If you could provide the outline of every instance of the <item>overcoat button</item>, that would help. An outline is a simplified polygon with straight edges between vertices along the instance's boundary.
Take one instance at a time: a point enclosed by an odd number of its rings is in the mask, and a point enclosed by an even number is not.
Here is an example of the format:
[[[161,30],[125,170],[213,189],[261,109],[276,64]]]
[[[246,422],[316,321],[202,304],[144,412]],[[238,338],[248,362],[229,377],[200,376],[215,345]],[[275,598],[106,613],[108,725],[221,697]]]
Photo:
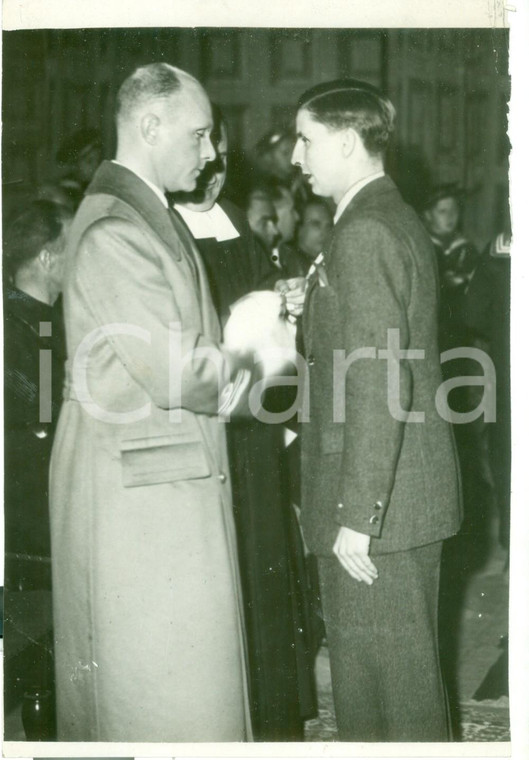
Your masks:
[[[374,508],[377,510],[381,510],[383,507],[383,505],[381,501],[378,501],[374,504]]]
[[[313,366],[315,363],[315,359],[313,355],[311,353],[308,358],[308,364],[309,366]]]
[[[227,478],[226,474],[221,472],[218,476],[218,478],[221,483],[225,483],[227,479]]]
[[[344,504],[342,503],[338,503],[337,507],[339,508],[337,509],[342,509],[344,508]]]
[[[377,515],[373,515],[369,520],[370,524],[376,524],[379,522],[379,518]]]

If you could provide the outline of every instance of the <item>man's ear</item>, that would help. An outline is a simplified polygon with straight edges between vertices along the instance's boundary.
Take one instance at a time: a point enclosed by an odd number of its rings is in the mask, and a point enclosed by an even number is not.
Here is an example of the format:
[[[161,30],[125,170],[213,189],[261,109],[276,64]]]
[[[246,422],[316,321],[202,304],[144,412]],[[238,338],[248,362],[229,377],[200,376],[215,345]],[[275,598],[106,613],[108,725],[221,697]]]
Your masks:
[[[42,268],[48,271],[52,268],[53,264],[53,254],[47,248],[43,248],[39,253],[37,258]]]
[[[355,150],[360,139],[356,131],[353,128],[349,127],[343,130],[342,145],[343,153],[346,158],[349,158]]]
[[[158,116],[152,113],[147,113],[142,118],[140,122],[140,129],[143,139],[150,145],[154,145],[157,141],[160,123],[160,120]]]

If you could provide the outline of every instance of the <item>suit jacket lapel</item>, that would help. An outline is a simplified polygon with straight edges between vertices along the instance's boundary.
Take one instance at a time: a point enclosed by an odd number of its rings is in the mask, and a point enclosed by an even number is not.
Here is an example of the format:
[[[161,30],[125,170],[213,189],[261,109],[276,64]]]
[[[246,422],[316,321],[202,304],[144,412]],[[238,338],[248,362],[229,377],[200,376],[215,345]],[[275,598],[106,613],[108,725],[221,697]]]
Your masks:
[[[315,270],[308,278],[305,296],[305,303],[302,318],[303,341],[306,353],[310,354],[312,347],[313,321],[313,311],[314,301],[320,284],[317,270]]]

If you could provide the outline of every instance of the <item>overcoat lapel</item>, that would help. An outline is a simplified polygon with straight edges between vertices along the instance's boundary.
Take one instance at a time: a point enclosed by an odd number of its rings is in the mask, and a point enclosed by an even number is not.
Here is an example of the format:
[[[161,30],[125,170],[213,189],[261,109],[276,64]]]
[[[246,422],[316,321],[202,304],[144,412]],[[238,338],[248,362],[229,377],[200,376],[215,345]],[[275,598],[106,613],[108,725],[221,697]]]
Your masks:
[[[140,178],[127,168],[116,163],[108,161],[104,161],[96,173],[92,182],[88,188],[86,194],[108,194],[118,198],[136,210],[144,219],[151,229],[155,232],[177,260],[181,260],[181,251],[167,210],[154,193]]]
[[[212,302],[206,274],[196,244],[186,227],[172,210],[165,208],[152,190],[140,178],[127,168],[113,162],[105,161],[101,165],[87,191],[87,195],[106,194],[113,196],[130,206],[141,215],[150,228],[155,232],[176,261],[181,262],[183,252],[185,252],[188,266],[196,280],[197,289],[196,294],[199,301],[203,332],[208,337],[218,341],[220,334],[220,328]]]
[[[209,337],[218,338],[219,329],[218,324],[218,318],[212,305],[211,294],[207,277],[203,262],[194,240],[187,227],[176,212],[171,208],[169,214],[172,224],[180,242],[185,248],[194,267],[197,278],[200,296],[201,308],[203,319],[204,332]]]

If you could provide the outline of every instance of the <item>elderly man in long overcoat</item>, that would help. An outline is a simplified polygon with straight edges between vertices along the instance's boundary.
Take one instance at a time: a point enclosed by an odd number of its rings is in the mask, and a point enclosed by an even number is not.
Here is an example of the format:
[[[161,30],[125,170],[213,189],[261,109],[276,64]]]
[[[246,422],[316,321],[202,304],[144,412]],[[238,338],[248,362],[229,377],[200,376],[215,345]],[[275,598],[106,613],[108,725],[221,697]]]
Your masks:
[[[220,332],[202,265],[189,232],[166,203],[165,191],[193,190],[199,172],[215,154],[209,138],[212,122],[210,104],[200,84],[186,73],[164,63],[139,68],[120,87],[117,108],[117,161],[103,163],[94,177],[72,227],[64,292],[68,355],[66,396],[55,441],[51,475],[51,513],[59,739],[71,741],[238,741],[250,738],[242,616],[224,428],[216,416],[220,392],[236,369],[233,358],[219,346]]]

